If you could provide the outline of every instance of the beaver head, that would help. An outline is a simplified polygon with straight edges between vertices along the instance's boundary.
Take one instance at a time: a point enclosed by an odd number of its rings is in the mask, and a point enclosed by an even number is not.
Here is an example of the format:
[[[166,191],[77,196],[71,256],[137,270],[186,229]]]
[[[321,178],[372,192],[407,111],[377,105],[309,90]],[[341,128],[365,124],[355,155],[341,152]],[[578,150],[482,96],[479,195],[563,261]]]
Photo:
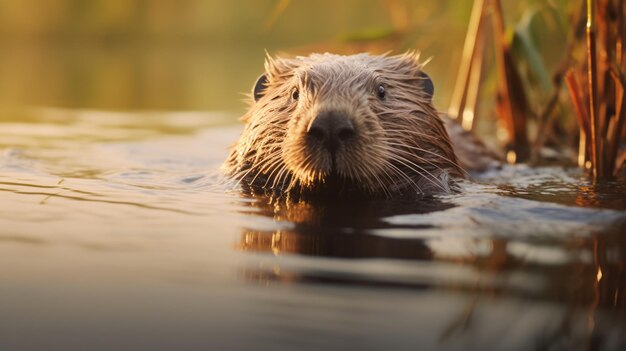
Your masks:
[[[332,194],[336,196],[364,195],[368,197],[429,194],[450,192],[451,177],[462,177],[461,172],[444,125],[432,103],[433,85],[413,52],[397,56],[378,56],[366,54],[347,56],[328,54],[318,54],[290,59],[268,57],[265,64],[266,72],[258,80],[253,89],[253,103],[244,117],[246,126],[224,167],[227,173],[254,189],[285,193]]]

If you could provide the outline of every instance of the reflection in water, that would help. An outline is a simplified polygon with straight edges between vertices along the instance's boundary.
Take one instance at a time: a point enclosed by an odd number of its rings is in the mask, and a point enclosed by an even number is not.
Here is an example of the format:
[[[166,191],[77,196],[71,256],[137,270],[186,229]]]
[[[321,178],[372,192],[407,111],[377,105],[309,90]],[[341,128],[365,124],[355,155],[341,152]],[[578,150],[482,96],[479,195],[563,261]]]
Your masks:
[[[445,209],[454,206],[434,200],[425,202],[415,209],[409,200],[388,201],[338,202],[327,203],[300,201],[296,203],[271,199],[263,199],[248,204],[255,209],[250,212],[270,216],[274,221],[290,223],[292,228],[272,231],[244,230],[239,246],[240,250],[280,253],[293,253],[314,256],[352,258],[385,258],[427,260],[432,259],[432,253],[421,239],[388,238],[370,234],[373,229],[391,228],[391,225],[382,220],[387,216],[408,213],[426,213]],[[417,229],[430,227],[429,225],[418,224],[394,227]]]
[[[334,231],[330,230],[323,233],[313,231],[309,232],[294,230],[279,230],[272,232],[262,232],[249,230],[244,232],[242,240],[238,248],[242,250],[262,252],[267,251],[275,254],[286,253],[293,253],[312,256],[351,258],[388,258],[401,259],[428,260],[432,258],[432,254],[430,250],[421,239],[403,239],[383,238],[378,236],[361,233],[347,233],[340,230]]]
[[[548,303],[562,306],[556,320],[538,318],[539,313],[529,313],[545,325],[543,329],[520,325],[514,326],[523,338],[514,345],[533,345],[535,349],[595,350],[602,348],[619,350],[626,346],[626,339],[622,332],[626,326],[626,264],[626,238],[623,234],[626,224],[623,220],[610,225],[601,233],[588,234],[583,230],[566,237],[549,239],[541,237],[517,238],[498,235],[451,239],[458,245],[475,248],[467,254],[450,255],[433,244],[431,239],[419,237],[419,233],[437,227],[418,221],[414,224],[392,225],[384,219],[391,216],[444,214],[454,206],[449,201],[431,200],[418,203],[386,201],[351,203],[315,203],[303,201],[292,203],[265,198],[246,203],[251,207],[249,213],[268,217],[279,223],[288,224],[282,228],[268,231],[245,229],[237,245],[238,250],[272,254],[279,257],[285,254],[347,259],[398,259],[412,262],[413,271],[403,275],[332,269],[322,264],[303,267],[281,264],[270,267],[247,266],[243,272],[244,280],[265,286],[280,283],[284,284],[342,286],[355,288],[400,289],[418,294],[425,289],[434,289],[443,293],[460,293],[469,297],[467,305],[451,315],[444,327],[437,331],[439,343],[449,345],[459,338],[471,340],[476,333],[498,322],[498,318],[485,318],[485,311],[504,301],[514,301],[524,307]],[[405,235],[385,235],[397,229],[402,229]]]

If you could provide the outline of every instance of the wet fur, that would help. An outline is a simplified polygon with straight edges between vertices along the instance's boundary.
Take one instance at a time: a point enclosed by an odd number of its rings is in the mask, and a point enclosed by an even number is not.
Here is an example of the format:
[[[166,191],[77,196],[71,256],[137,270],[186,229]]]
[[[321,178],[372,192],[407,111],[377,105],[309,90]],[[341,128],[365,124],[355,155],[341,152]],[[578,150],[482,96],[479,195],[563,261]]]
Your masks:
[[[317,54],[289,59],[267,57],[262,89],[244,117],[245,129],[224,165],[226,173],[252,189],[287,194],[317,194],[328,193],[334,196],[364,195],[370,197],[416,196],[451,192],[454,186],[454,178],[464,178],[464,172],[457,159],[443,121],[432,104],[431,97],[424,90],[424,76],[420,74],[423,66],[414,52],[397,56],[377,56],[366,54],[343,56],[328,54]],[[329,110],[338,111],[348,114],[357,132],[356,140],[338,150],[334,160],[324,149],[313,147],[306,141],[306,131],[318,113]],[[375,94],[378,85],[383,85],[387,93],[383,101]],[[292,96],[294,89],[298,89],[299,97],[295,101]]]

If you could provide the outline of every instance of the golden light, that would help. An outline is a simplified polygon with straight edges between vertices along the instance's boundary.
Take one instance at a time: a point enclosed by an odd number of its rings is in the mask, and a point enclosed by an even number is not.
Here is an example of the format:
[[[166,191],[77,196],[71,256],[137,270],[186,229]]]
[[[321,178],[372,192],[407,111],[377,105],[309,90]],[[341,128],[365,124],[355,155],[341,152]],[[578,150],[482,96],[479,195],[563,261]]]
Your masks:
[[[462,123],[462,127],[466,130],[472,130],[472,128],[474,117],[474,111],[469,110],[465,110],[463,114]]]
[[[516,163],[517,155],[515,151],[511,150],[509,150],[506,155],[506,159],[507,163],[511,164],[515,164]]]

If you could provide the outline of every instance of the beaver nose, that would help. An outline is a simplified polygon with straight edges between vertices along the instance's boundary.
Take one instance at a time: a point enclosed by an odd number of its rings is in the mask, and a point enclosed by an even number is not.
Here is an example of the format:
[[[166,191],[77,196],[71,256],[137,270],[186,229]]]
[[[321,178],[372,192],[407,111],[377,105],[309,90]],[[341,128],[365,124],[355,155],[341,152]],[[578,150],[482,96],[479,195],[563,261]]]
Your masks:
[[[328,111],[318,114],[313,122],[310,126],[307,132],[308,137],[320,143],[325,144],[333,152],[339,144],[344,143],[353,137],[355,133],[355,130],[353,124],[350,119],[345,113],[334,111]]]

